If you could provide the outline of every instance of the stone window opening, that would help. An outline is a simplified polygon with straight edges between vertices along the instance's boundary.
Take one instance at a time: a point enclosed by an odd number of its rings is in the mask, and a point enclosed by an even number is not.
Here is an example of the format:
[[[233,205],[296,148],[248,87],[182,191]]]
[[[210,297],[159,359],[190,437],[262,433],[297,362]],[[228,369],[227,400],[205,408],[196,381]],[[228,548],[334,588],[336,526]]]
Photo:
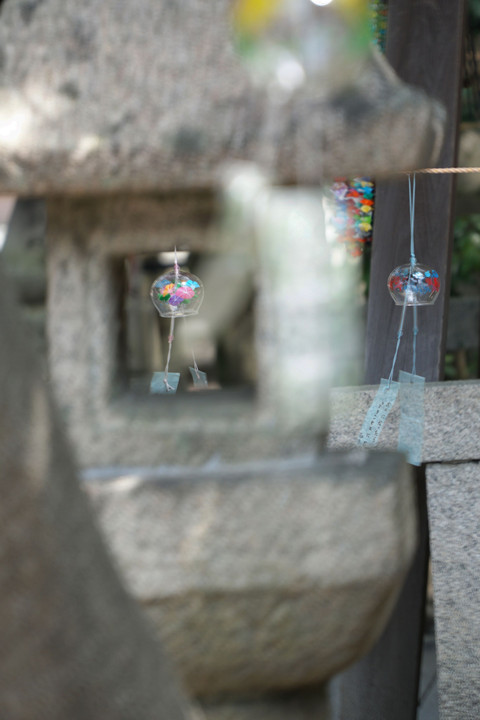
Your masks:
[[[180,251],[178,251],[179,266],[198,276],[203,281],[206,276],[205,299],[197,316],[176,319],[170,366],[170,372],[181,372],[178,393],[241,390],[252,392],[255,386],[257,373],[255,345],[255,295],[252,278],[237,265],[231,273],[235,260],[222,253]],[[161,251],[155,254],[147,253],[126,256],[123,262],[124,280],[120,285],[122,296],[119,309],[122,314],[119,355],[119,364],[129,391],[136,395],[145,396],[150,394],[150,381],[153,373],[164,371],[168,349],[168,338],[170,330],[170,320],[159,316],[149,297],[150,288],[155,279],[173,266],[174,252]],[[194,365],[194,357],[200,370],[208,375],[208,386],[205,391],[194,387],[189,369]],[[225,302],[224,286],[233,284],[236,291],[240,282],[243,288],[238,299],[227,300],[230,308],[222,313],[222,306]]]

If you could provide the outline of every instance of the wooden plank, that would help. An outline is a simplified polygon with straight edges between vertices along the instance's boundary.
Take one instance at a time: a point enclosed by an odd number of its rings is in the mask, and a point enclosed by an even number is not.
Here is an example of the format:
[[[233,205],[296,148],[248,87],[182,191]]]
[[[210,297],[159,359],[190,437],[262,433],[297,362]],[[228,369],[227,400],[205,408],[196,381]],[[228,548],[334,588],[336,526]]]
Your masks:
[[[369,654],[333,681],[332,694],[334,720],[416,720],[425,604],[429,550],[425,473],[423,468],[417,468],[416,473],[417,477],[419,526],[419,542],[416,555],[393,614],[381,638]]]
[[[478,348],[480,343],[480,297],[476,296],[469,296],[467,297],[457,297],[451,298],[449,312],[448,328],[446,346],[447,350],[454,351],[465,348]]]
[[[465,0],[390,0],[388,34],[386,55],[402,80],[424,89],[429,95],[441,101],[446,108],[448,116],[448,127],[438,166],[451,166],[456,163],[461,82],[465,7]],[[407,178],[379,183],[377,189],[366,344],[366,383],[375,384],[390,371],[402,308],[393,305],[386,286],[388,276],[394,267],[409,262],[409,219]],[[417,373],[426,377],[427,381],[442,379],[448,304],[455,180],[453,175],[417,176],[416,217],[415,223],[416,253],[419,262],[433,266],[439,272],[442,284],[441,294],[434,306],[419,309],[419,329],[417,357]],[[412,310],[407,311],[404,335],[398,358],[397,369],[411,369],[412,341]]]

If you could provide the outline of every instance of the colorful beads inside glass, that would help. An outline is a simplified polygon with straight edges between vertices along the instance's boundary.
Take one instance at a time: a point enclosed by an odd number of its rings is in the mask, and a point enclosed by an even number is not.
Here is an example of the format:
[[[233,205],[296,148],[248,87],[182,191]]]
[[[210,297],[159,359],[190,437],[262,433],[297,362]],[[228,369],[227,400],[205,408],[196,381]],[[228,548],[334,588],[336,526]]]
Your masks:
[[[387,284],[390,294],[397,305],[430,305],[434,303],[440,291],[440,282],[438,274],[435,270],[419,264],[412,265],[407,264],[398,267],[390,274]]]
[[[151,288],[150,295],[153,303],[161,316],[166,317],[179,317],[197,314],[203,299],[203,286],[200,280],[194,275],[185,271],[172,269],[156,279]]]

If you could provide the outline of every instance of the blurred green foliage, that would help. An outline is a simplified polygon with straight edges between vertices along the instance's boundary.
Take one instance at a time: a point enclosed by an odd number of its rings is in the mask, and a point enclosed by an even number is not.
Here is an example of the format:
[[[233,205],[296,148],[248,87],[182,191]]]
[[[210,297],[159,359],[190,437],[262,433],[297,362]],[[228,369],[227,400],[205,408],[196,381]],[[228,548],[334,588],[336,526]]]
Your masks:
[[[480,294],[480,214],[461,216],[456,219],[454,227],[454,239],[451,270],[451,295],[456,296],[475,293]]]
[[[470,26],[475,32],[480,32],[480,0],[469,0],[468,5],[468,21]]]

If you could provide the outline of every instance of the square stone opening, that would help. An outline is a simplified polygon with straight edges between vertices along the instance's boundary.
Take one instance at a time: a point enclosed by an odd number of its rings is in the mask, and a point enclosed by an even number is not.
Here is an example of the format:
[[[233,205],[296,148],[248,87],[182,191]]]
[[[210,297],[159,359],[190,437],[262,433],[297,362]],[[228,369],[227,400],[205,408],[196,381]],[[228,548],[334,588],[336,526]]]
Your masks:
[[[177,255],[180,269],[195,274],[204,284],[204,301],[197,315],[175,319],[174,335],[169,371],[181,374],[177,394],[192,391],[207,392],[231,389],[253,390],[256,384],[257,372],[255,345],[255,294],[252,280],[228,253],[179,251]],[[172,269],[175,259],[174,251],[163,251],[156,253],[146,253],[127,256],[124,260],[125,281],[120,284],[122,295],[119,308],[122,313],[119,360],[121,370],[125,376],[125,384],[130,391],[140,396],[152,395],[150,387],[153,374],[164,371],[168,353],[168,339],[170,332],[170,319],[160,316],[150,299],[150,288],[157,278]],[[200,371],[208,375],[207,388],[195,387],[190,370],[196,363]],[[159,395],[160,400],[165,400],[165,395]]]

